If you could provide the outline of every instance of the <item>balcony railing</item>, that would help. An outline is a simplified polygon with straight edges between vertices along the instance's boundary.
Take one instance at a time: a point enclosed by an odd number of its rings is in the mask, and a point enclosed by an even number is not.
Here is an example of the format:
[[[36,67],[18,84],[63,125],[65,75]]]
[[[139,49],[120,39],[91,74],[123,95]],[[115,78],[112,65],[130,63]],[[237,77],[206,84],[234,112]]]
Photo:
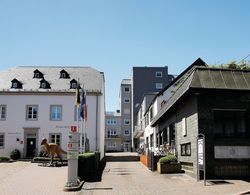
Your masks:
[[[108,136],[104,136],[107,138],[120,138],[120,135],[106,135]]]
[[[144,132],[144,130],[141,125],[137,125],[136,127],[135,125],[134,138],[138,138],[143,136]]]

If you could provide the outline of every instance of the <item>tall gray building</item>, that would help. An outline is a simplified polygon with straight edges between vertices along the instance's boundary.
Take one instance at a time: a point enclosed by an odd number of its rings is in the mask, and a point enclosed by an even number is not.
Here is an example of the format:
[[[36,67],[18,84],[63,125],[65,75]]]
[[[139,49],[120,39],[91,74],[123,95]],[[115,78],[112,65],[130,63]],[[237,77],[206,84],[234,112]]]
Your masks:
[[[121,118],[121,135],[122,141],[123,151],[130,151],[131,149],[131,134],[132,136],[131,127],[131,80],[129,79],[123,79],[121,83],[120,90],[120,100]]]
[[[105,134],[105,149],[107,152],[112,151],[125,151],[123,152],[131,151],[131,134],[132,136],[131,127],[131,80],[129,79],[123,79],[121,83],[120,90],[119,98],[120,104],[120,109],[115,112],[106,112],[105,119],[106,117]]]
[[[173,80],[174,76],[172,75],[168,75],[168,68],[167,66],[159,67],[148,67],[144,66],[146,67],[133,67],[132,71],[131,88],[131,112],[132,134],[132,148],[137,148],[137,147],[134,143],[133,132],[134,132],[137,119],[137,114],[139,110],[139,107],[143,99],[144,94],[154,92],[159,92],[167,85]]]

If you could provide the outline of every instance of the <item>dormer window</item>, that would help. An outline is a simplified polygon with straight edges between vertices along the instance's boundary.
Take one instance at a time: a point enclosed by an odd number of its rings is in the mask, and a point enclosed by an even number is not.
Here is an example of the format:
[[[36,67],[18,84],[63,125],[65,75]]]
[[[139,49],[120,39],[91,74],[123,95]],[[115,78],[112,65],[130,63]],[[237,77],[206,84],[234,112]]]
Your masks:
[[[70,89],[76,89],[77,87],[77,81],[74,79],[73,78],[70,82]]]
[[[41,88],[44,88],[45,90],[46,86],[46,83],[42,82],[44,83],[41,83]]]
[[[16,79],[14,79],[10,82],[12,82],[11,88],[18,89],[22,89],[22,83]]]
[[[43,73],[41,73],[37,68],[34,72],[34,74],[33,78],[45,78],[43,77]]]
[[[12,84],[12,88],[17,88],[17,83],[15,82],[13,83]]]
[[[66,79],[70,78],[69,74],[63,69],[64,70],[60,71],[60,78],[62,78]]]
[[[49,83],[44,79],[43,78],[40,82],[40,88],[45,89],[50,89],[51,88]]]

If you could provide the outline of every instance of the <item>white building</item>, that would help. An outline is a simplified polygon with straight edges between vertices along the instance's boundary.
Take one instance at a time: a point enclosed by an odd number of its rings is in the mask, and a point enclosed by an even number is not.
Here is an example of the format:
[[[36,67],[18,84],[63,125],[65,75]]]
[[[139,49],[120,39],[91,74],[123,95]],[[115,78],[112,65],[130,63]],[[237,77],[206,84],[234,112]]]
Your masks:
[[[75,89],[78,82],[82,88],[86,91],[87,113],[86,132],[90,151],[100,151],[102,159],[104,155],[104,139],[105,117],[105,107],[104,74],[90,67],[51,67],[24,66],[11,69],[0,73],[0,156],[9,156],[13,149],[19,149],[23,158],[29,158],[37,155],[41,147],[40,145],[42,138],[46,138],[51,142],[59,144],[62,149],[67,150],[68,134],[72,125],[77,125],[77,114],[75,106]]]

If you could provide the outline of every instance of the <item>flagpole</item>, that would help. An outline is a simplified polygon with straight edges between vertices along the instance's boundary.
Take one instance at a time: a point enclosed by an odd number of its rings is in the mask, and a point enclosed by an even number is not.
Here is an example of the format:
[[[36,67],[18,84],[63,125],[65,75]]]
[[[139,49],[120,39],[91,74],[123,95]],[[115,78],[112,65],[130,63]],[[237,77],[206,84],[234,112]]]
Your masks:
[[[82,155],[82,143],[83,145],[82,138],[82,120],[81,118],[80,129],[81,129],[80,134],[80,152]]]
[[[84,125],[84,149],[83,151],[85,154],[86,150],[86,119],[85,117],[83,121]],[[86,108],[85,107],[85,109],[86,109]]]
[[[87,118],[86,109],[86,95],[84,89],[84,84],[81,92],[80,110],[81,126],[81,131],[79,131],[81,135],[80,144],[81,147],[80,152],[82,153],[86,151],[86,116]],[[82,141],[82,137],[83,135],[83,139]]]
[[[82,155],[82,143],[83,145],[82,140],[82,118],[81,120],[81,131],[79,131],[80,135],[80,152]],[[78,116],[80,118],[81,118],[79,114]],[[80,106],[82,106],[81,103]],[[79,109],[78,110],[79,112]]]
[[[77,102],[76,106],[77,108],[77,131],[79,134],[79,105],[81,105]],[[78,89],[78,94],[77,94],[79,97],[79,90],[80,86],[79,82],[79,78],[78,77],[77,89],[78,87],[77,91]],[[78,101],[78,100],[77,99],[77,101]]]

